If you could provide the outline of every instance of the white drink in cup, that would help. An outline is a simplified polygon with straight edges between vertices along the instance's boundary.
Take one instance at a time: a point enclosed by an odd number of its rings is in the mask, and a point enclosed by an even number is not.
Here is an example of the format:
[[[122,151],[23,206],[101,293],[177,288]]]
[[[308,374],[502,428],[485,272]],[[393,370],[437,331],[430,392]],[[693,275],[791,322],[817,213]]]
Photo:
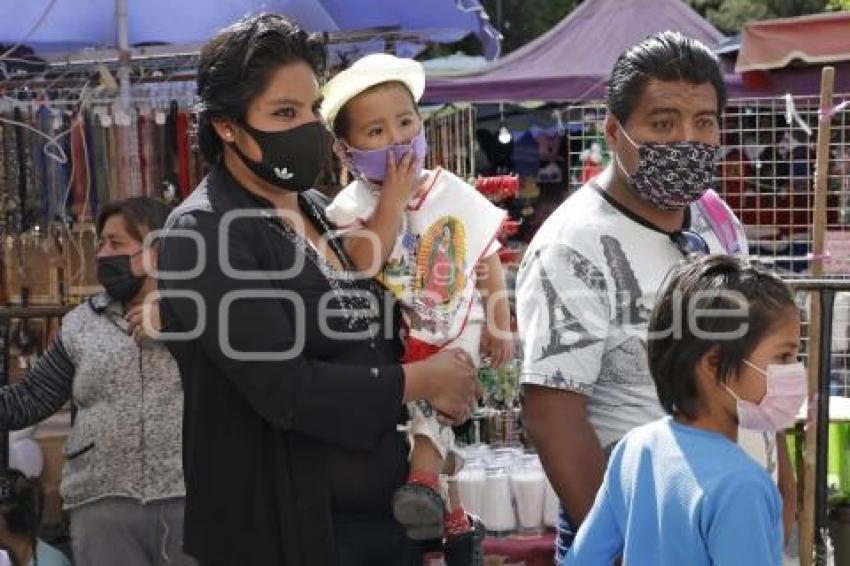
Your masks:
[[[509,534],[516,529],[516,517],[513,506],[509,471],[509,467],[489,467],[487,471],[480,516],[483,523],[489,533],[496,536]]]
[[[486,473],[483,466],[476,464],[468,464],[450,480],[456,483],[462,504],[465,510],[470,514],[480,516],[482,512],[482,503],[484,494],[486,479]]]
[[[515,468],[511,475],[511,483],[516,506],[519,530],[522,534],[531,535],[540,534],[542,530],[546,478],[538,458],[535,454],[522,457],[520,465]]]

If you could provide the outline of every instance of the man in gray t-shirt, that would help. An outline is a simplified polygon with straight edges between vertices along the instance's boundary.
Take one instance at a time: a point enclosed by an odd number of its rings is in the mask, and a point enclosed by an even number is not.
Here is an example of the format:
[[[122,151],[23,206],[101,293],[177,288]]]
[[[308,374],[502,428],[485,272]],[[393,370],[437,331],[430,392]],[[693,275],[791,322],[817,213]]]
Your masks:
[[[565,201],[539,229],[524,257],[517,280],[517,312],[523,347],[524,422],[551,481],[563,504],[558,532],[558,557],[562,557],[571,542],[573,532],[592,505],[605,469],[605,452],[629,430],[663,416],[647,363],[646,338],[648,322],[657,292],[668,271],[689,253],[724,253],[724,246],[697,201],[712,182],[715,152],[720,141],[719,119],[727,95],[716,57],[703,45],[672,32],[663,32],[626,51],[616,63],[609,82],[608,114],[604,127],[613,162],[601,174]],[[772,473],[778,471],[787,528],[795,512],[796,489],[786,447],[772,436],[742,431],[738,442]],[[744,235],[737,220],[723,204],[723,212],[732,219],[741,251],[747,250]]]

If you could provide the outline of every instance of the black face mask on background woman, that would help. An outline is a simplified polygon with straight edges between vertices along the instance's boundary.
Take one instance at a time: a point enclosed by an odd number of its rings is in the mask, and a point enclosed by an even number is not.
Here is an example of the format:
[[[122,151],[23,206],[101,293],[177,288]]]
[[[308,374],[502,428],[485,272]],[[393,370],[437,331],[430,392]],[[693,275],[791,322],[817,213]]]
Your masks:
[[[97,258],[97,280],[105,289],[108,295],[115,300],[125,302],[134,298],[140,291],[146,279],[146,276],[137,276],[133,274],[130,266],[131,258],[139,254],[142,250],[133,254],[117,255]]]
[[[248,168],[256,175],[265,181],[282,189],[301,192],[313,188],[330,150],[330,134],[322,123],[313,121],[291,129],[277,132],[270,132],[256,129],[243,122],[240,127],[252,137],[261,150],[262,160],[258,162],[251,159],[241,151],[234,142],[230,142],[230,146]]]

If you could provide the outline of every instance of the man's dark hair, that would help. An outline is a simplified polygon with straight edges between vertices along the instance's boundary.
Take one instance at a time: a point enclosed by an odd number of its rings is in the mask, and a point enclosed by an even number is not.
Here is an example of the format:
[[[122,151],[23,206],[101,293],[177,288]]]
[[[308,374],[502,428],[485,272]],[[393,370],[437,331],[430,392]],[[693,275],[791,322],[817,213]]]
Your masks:
[[[727,100],[727,92],[718,59],[705,45],[698,41],[687,37],[677,32],[665,31],[653,35],[627,50],[618,57],[608,82],[608,110],[623,124],[629,119],[649,80],[654,79],[661,81],[679,81],[697,85],[710,83],[716,91],[718,103],[718,116],[721,115]]]
[[[144,241],[145,235],[151,231],[162,229],[168,216],[170,209],[168,205],[156,199],[148,197],[133,197],[110,202],[103,207],[98,216],[96,223],[96,233],[99,238],[102,234],[105,224],[110,217],[121,214],[125,222],[126,228],[131,237],[140,242]]]
[[[283,65],[301,61],[309,64],[317,75],[322,73],[325,63],[325,51],[323,42],[316,36],[310,34],[286,17],[270,14],[262,14],[245,18],[220,31],[202,48],[197,75],[197,93],[203,105],[198,118],[198,145],[208,164],[219,164],[223,154],[222,143],[211,124],[213,120],[227,118],[237,121],[243,120],[250,101],[264,91],[273,72]]]
[[[777,276],[737,259],[722,255],[708,255],[685,262],[674,268],[668,276],[654,308],[649,325],[648,348],[649,365],[660,403],[666,412],[693,419],[698,416],[700,404],[695,370],[701,358],[716,347],[719,355],[718,381],[725,383],[742,365],[781,316],[797,306],[792,292]],[[718,337],[722,333],[729,335],[741,329],[746,324],[746,334],[736,339]],[[700,313],[693,328],[689,321],[689,312]]]

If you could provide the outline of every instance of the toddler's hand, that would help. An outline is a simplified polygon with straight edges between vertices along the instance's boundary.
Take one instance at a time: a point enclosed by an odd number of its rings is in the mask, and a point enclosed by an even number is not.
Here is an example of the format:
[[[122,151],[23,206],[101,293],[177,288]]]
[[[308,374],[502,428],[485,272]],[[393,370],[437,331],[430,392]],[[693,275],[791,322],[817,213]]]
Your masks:
[[[515,350],[515,343],[513,334],[507,331],[498,329],[491,329],[490,324],[486,324],[482,333],[481,346],[482,353],[490,359],[490,367],[495,368],[501,367],[513,358]]]
[[[400,205],[406,205],[416,188],[418,183],[416,161],[412,151],[408,151],[400,160],[396,161],[394,154],[391,151],[388,156],[387,170],[385,180],[381,191],[384,196],[398,200]]]

